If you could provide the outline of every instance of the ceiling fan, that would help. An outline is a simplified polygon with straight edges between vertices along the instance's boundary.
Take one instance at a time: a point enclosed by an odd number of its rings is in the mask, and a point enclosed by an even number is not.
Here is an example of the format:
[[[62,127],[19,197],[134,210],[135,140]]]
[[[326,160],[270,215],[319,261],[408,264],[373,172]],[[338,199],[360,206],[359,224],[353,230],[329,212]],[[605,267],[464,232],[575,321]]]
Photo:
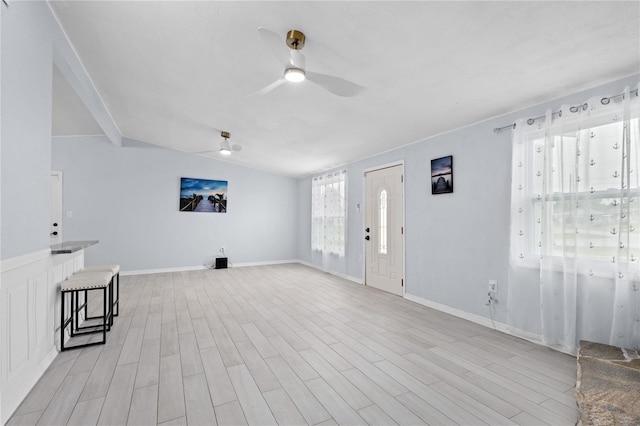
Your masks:
[[[282,77],[264,88],[251,95],[260,95],[265,94],[288,82],[298,83],[307,80],[315,84],[336,95],[344,97],[354,97],[364,92],[366,88],[345,79],[325,74],[317,73],[307,70],[305,58],[301,51],[305,44],[305,36],[301,31],[293,29],[288,32],[284,44],[281,37],[274,32],[259,26],[258,31],[260,37],[284,67],[284,73]]]
[[[198,154],[204,154],[218,151],[222,156],[228,156],[234,151],[242,151],[242,146],[236,144],[230,145],[229,140],[231,136],[229,132],[225,131],[220,131],[221,135],[223,139],[220,144],[219,150],[211,150],[196,152],[193,153]]]

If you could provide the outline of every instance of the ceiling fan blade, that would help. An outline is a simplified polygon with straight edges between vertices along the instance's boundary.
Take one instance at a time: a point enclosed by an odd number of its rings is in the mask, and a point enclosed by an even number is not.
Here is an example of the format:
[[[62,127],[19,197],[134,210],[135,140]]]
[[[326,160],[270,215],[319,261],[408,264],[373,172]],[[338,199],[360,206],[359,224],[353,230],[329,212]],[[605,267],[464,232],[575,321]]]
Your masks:
[[[263,95],[273,90],[279,86],[285,83],[287,81],[283,78],[277,80],[269,85],[257,91],[250,94],[246,95],[246,97],[261,95]]]
[[[278,60],[284,67],[288,67],[291,62],[290,51],[286,44],[284,39],[274,32],[265,28],[259,26],[258,31],[259,35],[262,40],[269,48],[274,55]]]
[[[366,89],[365,87],[344,79],[338,77],[306,71],[306,79],[322,87],[326,90],[336,95],[344,97],[354,97],[363,93]]]
[[[215,152],[217,152],[217,150],[208,150],[206,151],[192,152],[192,154],[205,154]]]

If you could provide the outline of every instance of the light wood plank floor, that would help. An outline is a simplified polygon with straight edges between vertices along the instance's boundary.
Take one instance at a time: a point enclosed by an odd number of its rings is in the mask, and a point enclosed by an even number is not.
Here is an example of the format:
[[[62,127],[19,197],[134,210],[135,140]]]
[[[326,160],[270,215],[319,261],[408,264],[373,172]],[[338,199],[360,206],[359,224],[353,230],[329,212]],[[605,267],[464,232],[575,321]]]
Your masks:
[[[296,264],[121,277],[121,312],[104,345],[61,353],[9,421],[9,425],[84,425],[287,424],[331,425],[348,424],[575,425],[577,418],[575,395],[576,363],[574,358],[381,292]]]

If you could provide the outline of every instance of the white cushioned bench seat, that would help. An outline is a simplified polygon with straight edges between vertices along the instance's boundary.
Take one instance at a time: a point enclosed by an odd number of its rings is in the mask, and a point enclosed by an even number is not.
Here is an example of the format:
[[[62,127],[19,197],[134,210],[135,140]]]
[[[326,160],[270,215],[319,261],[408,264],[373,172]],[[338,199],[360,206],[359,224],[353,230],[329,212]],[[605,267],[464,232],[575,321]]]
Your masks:
[[[111,280],[113,275],[109,272],[87,272],[80,274],[76,273],[61,283],[61,290],[64,291],[80,290],[101,288],[109,286]]]
[[[110,272],[113,276],[112,286],[114,283],[116,288],[114,290],[113,285],[111,289],[112,299],[113,308],[112,306],[112,321],[113,317],[117,317],[119,313],[119,292],[120,268],[119,264],[107,264],[101,265],[88,266],[75,274],[83,274],[97,272]]]
[[[105,265],[99,265],[86,267],[79,272],[83,273],[87,272],[106,271],[110,272],[114,275],[115,275],[119,274],[120,270],[120,266],[117,264],[109,264]]]

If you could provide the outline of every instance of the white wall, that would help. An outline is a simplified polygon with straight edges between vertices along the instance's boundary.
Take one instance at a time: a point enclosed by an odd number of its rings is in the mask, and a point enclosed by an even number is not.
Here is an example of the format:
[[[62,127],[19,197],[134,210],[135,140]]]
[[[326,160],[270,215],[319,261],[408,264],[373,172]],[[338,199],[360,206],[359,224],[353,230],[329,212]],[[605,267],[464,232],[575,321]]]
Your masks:
[[[1,110],[1,203],[0,258],[5,259],[49,248],[49,220],[51,109],[52,99],[52,53],[51,28],[55,23],[45,2],[11,2],[11,8],[0,4],[1,16],[1,49],[2,53],[1,74],[2,101]]]
[[[205,258],[218,254],[219,247],[223,247],[233,264],[292,260],[297,258],[296,233],[298,197],[296,180],[198,156],[152,146],[142,147],[116,147],[104,137],[75,137],[71,138],[53,138],[52,168],[63,172],[63,212],[72,211],[73,218],[63,220],[63,235],[65,240],[98,239],[100,243],[86,250],[85,259],[87,265],[102,263],[119,263],[124,271],[130,271],[201,266]],[[228,181],[228,213],[200,213],[179,211],[180,176]]]
[[[518,319],[510,325],[533,335],[540,333],[538,270],[511,270],[509,262],[510,195],[511,175],[511,132],[494,133],[493,128],[508,125],[519,118],[543,115],[547,108],[557,109],[564,103],[579,103],[596,94],[609,95],[621,93],[625,85],[635,87],[640,79],[640,74],[546,103],[420,141],[393,151],[348,165],[348,211],[346,261],[344,267],[331,271],[363,280],[363,267],[359,259],[364,253],[363,210],[356,212],[356,204],[364,205],[363,174],[365,169],[401,160],[405,166],[405,227],[406,261],[405,284],[408,297],[480,320],[489,319],[489,310],[485,304],[488,279],[498,280],[498,302],[492,314],[497,322],[507,323],[507,297],[510,285],[518,289],[517,313],[508,317]],[[432,195],[430,187],[430,160],[453,154],[454,194]],[[312,254],[310,248],[310,209],[304,204],[300,210],[298,244],[299,258],[320,267],[321,263]],[[595,337],[607,331],[606,320],[595,322],[585,318],[580,324],[581,332]],[[579,303],[593,305],[592,309],[606,319],[610,303],[597,304],[599,297],[581,293]],[[298,181],[298,195],[301,201],[310,205],[311,177]]]

